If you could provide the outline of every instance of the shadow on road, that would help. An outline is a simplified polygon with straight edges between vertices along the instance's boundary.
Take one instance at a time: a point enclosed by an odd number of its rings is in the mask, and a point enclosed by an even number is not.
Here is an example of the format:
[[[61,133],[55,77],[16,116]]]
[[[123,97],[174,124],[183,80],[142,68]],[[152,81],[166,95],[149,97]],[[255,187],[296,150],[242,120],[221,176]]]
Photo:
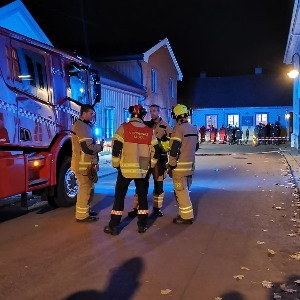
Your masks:
[[[73,294],[62,300],[127,300],[131,299],[136,291],[140,287],[139,278],[144,268],[143,261],[140,257],[136,257],[127,261],[114,271],[109,281],[107,288],[102,291],[91,290],[81,291]]]
[[[273,287],[270,291],[269,296],[267,300],[280,299],[291,300],[300,299],[300,275],[297,275],[293,274],[287,278],[285,282],[275,282]]]
[[[52,211],[57,208],[52,207],[46,202],[37,201],[36,203],[28,207],[23,207],[18,203],[13,203],[0,207],[0,223],[4,222],[9,221],[16,218],[21,217],[29,213],[44,214],[48,212]]]
[[[245,298],[238,292],[236,292],[232,291],[234,292],[229,292],[225,294],[220,297],[223,300],[245,300]]]

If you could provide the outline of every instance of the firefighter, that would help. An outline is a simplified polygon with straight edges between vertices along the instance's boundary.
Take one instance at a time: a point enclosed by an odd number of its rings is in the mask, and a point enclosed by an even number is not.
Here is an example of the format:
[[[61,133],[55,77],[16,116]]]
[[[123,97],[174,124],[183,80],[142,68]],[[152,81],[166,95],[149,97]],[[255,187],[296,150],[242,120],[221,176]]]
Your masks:
[[[138,233],[144,233],[147,229],[148,207],[148,202],[147,198],[149,183],[149,169],[154,168],[159,157],[159,145],[152,128],[150,128],[144,124],[143,119],[147,112],[141,104],[128,107],[131,115],[129,122],[121,124],[114,135],[112,142],[112,166],[118,169],[118,174],[115,189],[115,198],[111,213],[111,218],[108,226],[104,226],[104,232],[113,235],[118,235],[118,226],[121,220],[124,208],[124,201],[130,182],[134,179],[138,201]]]
[[[90,222],[98,220],[97,213],[90,210],[90,203],[93,197],[94,183],[87,177],[87,168],[91,166],[92,163],[97,170],[98,164],[98,152],[103,151],[103,143],[96,144],[92,131],[92,121],[95,115],[94,106],[87,104],[81,106],[79,119],[72,126],[72,134],[71,138],[72,144],[72,153],[71,168],[75,173],[78,183],[78,190],[76,206],[76,220],[79,222]]]
[[[184,105],[178,104],[172,108],[172,117],[177,120],[170,141],[170,150],[168,168],[168,172],[171,178],[172,176],[176,199],[179,205],[179,215],[173,219],[173,223],[178,224],[192,224],[194,220],[193,209],[189,194],[189,189],[192,182],[192,175],[194,174],[195,162],[195,153],[199,148],[199,141],[198,132],[196,128],[188,122],[187,118],[190,116],[190,110]]]
[[[154,129],[154,132],[160,146],[160,155],[157,163],[155,168],[151,169],[151,173],[153,177],[154,184],[153,197],[153,217],[162,217],[163,213],[161,209],[164,197],[163,181],[166,177],[166,165],[168,161],[169,142],[171,134],[173,130],[170,125],[166,122],[161,119],[160,114],[160,106],[153,103],[150,107],[151,120],[144,122],[147,126]],[[138,210],[138,197],[135,193],[134,199],[134,203],[132,212],[127,213],[129,217],[136,217]]]

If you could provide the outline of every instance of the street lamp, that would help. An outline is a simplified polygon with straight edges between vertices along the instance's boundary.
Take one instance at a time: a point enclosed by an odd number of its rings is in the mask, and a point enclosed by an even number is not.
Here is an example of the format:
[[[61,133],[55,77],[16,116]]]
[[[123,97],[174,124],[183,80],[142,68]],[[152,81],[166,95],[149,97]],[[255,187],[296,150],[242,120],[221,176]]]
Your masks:
[[[295,68],[291,70],[286,74],[291,78],[293,79],[297,77],[298,77],[299,73],[299,70]],[[292,63],[294,66],[295,62],[294,57],[297,56],[298,56],[298,65],[299,67],[300,55],[298,53],[294,53],[292,57]]]

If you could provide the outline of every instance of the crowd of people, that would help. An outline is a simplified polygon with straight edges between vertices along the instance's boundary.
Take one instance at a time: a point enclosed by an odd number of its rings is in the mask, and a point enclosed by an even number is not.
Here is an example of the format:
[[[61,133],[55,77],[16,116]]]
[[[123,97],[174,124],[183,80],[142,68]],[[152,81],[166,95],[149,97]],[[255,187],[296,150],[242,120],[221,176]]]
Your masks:
[[[153,207],[152,214],[155,218],[164,216],[162,210],[164,194],[163,182],[167,175],[172,178],[175,198],[178,204],[178,214],[172,221],[176,224],[192,224],[194,220],[193,208],[189,192],[195,167],[195,153],[199,147],[199,136],[197,128],[189,123],[190,109],[184,105],[178,104],[172,108],[172,117],[176,122],[174,129],[160,117],[160,107],[155,104],[150,106],[151,121],[144,121],[147,111],[141,104],[128,107],[131,117],[129,121],[121,124],[116,131],[112,140],[112,164],[118,171],[115,187],[115,195],[108,225],[104,227],[104,232],[113,235],[119,235],[119,226],[124,212],[124,202],[130,182],[135,181],[135,192],[133,210],[128,213],[128,217],[137,217],[138,233],[146,232],[149,212],[148,207],[148,192],[150,175],[154,180],[154,188],[152,198]],[[75,174],[78,181],[78,189],[75,218],[77,222],[93,222],[98,220],[97,212],[91,211],[90,206],[93,195],[95,179],[90,177],[91,169],[95,172],[98,166],[98,152],[103,150],[103,144],[97,144],[92,134],[92,120],[95,115],[94,106],[85,104],[81,108],[80,117],[74,124],[72,128],[72,162],[71,167]]]
[[[207,142],[215,144],[217,141],[217,134],[218,136],[218,140],[220,144],[228,143],[229,145],[238,144],[249,144],[249,128],[246,128],[245,132],[238,126],[232,126],[230,123],[226,128],[222,125],[219,131],[212,125],[208,125],[207,129],[203,124],[199,129],[200,139],[200,143]],[[278,145],[285,142],[287,138],[286,136],[282,136],[282,130],[279,122],[273,123],[266,123],[268,124],[260,123],[255,126],[253,131],[252,140],[257,144],[271,144]]]

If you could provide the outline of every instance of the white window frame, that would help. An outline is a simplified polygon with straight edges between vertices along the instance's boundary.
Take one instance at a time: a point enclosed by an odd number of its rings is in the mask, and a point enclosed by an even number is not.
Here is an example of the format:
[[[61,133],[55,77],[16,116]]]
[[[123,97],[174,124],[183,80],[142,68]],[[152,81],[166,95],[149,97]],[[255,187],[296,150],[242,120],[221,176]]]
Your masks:
[[[261,123],[265,125],[268,123],[268,114],[266,113],[256,113],[255,116],[255,125],[259,125]]]
[[[240,118],[239,114],[228,114],[227,117],[227,125],[232,125],[230,126],[236,127],[234,126],[239,127],[240,125]]]
[[[217,115],[206,115],[206,128],[209,128],[209,125],[213,125],[216,129],[217,128],[217,124],[218,120]]]

